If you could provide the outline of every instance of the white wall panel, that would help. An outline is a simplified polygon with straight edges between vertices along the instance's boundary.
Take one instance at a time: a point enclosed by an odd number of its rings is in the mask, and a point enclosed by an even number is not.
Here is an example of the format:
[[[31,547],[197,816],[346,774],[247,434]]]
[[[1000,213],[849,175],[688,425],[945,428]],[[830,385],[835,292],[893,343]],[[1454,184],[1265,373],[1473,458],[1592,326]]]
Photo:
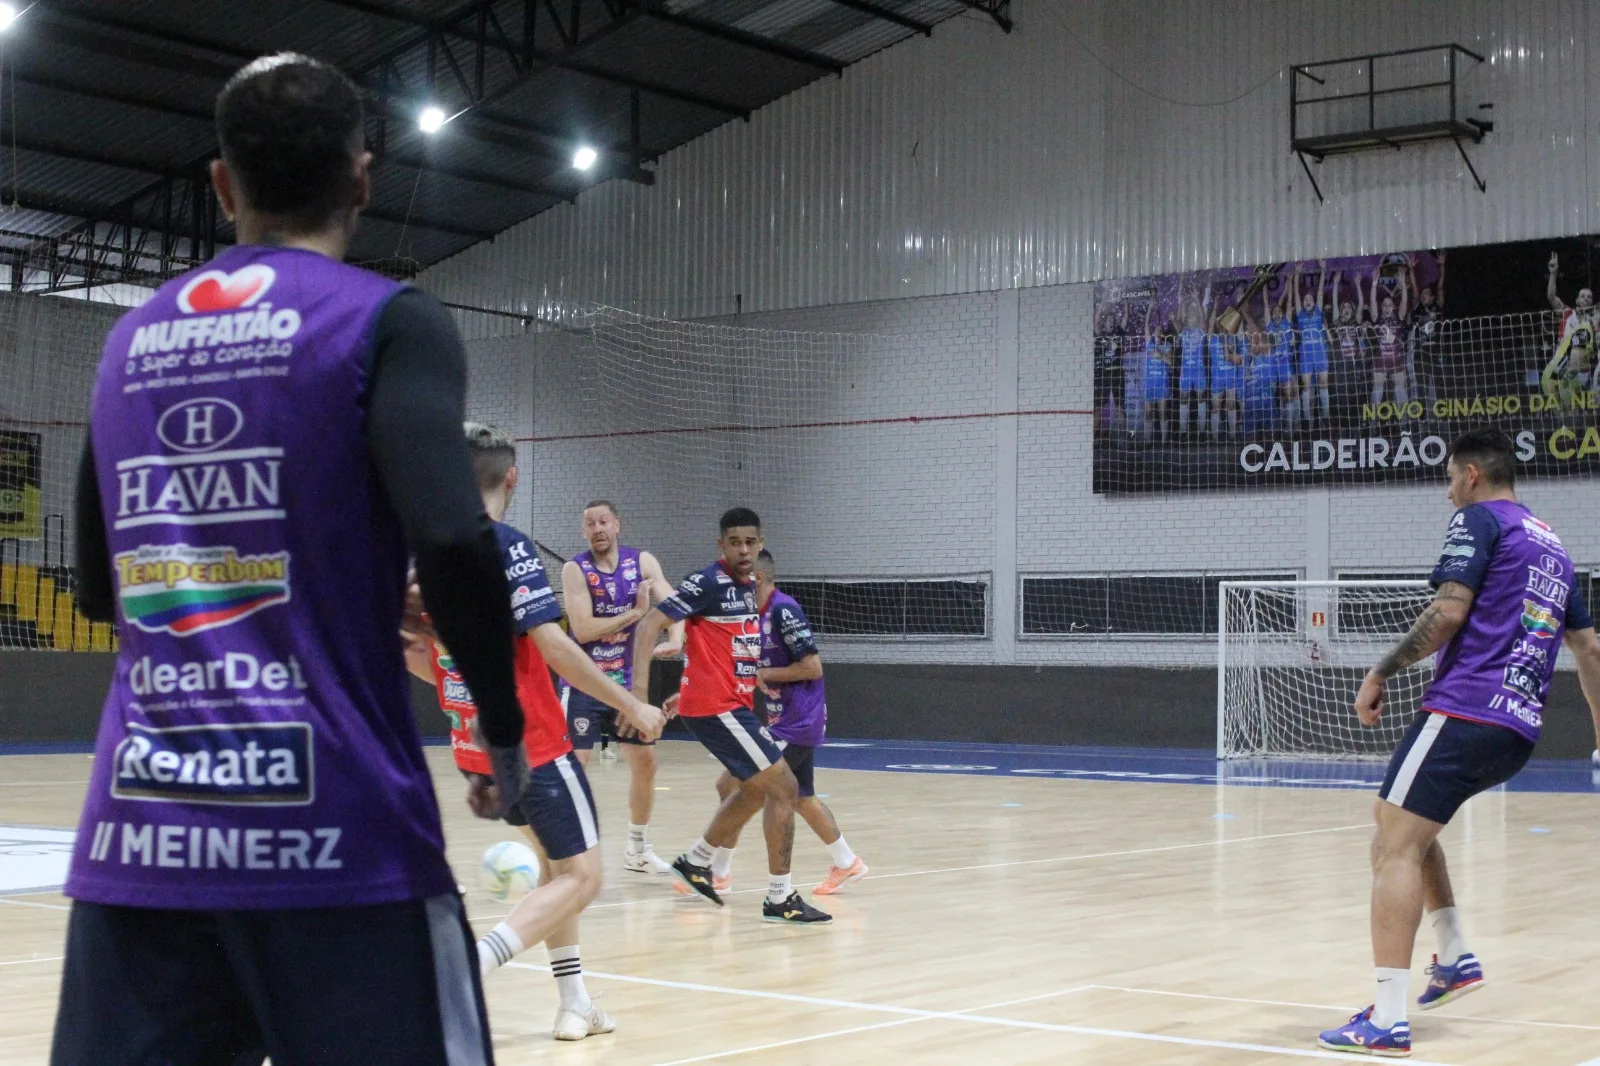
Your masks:
[[[608,182],[424,273],[423,284],[454,302],[525,312],[590,300],[688,318],[749,311],[1047,285],[1121,275],[1395,249],[1489,242],[1593,231],[1598,217],[1592,127],[1600,85],[1590,40],[1600,17],[1582,0],[1015,0],[1016,32],[1006,36],[985,18],[958,18],[765,107],[748,123],[734,121],[663,157],[654,187]],[[1451,40],[1483,53],[1489,62],[1464,65],[1462,103],[1493,102],[1496,131],[1470,153],[1490,188],[1479,193],[1450,143],[1332,159],[1315,169],[1328,201],[1319,205],[1288,143],[1288,65]]]

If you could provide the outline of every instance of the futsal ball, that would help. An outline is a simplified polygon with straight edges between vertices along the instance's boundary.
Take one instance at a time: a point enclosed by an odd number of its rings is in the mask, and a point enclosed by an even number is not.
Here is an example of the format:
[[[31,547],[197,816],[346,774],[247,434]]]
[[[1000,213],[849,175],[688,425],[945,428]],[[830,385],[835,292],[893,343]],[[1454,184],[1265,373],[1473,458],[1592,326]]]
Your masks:
[[[538,885],[539,875],[538,861],[532,850],[520,842],[504,841],[493,845],[486,850],[482,858],[479,871],[480,886],[496,900],[505,901],[519,899]]]

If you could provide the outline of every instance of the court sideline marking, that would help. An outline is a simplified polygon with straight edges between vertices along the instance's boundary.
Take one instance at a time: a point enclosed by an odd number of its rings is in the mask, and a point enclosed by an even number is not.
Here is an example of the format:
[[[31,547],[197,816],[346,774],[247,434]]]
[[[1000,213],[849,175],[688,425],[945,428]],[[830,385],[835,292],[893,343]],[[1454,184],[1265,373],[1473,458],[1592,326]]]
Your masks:
[[[70,911],[70,906],[35,902],[0,896],[0,904],[60,911]]]
[[[898,878],[984,870],[1048,863],[1060,863],[1151,854],[1219,846],[1225,844],[1256,842],[1372,828],[1369,823],[1242,837],[1230,838],[1107,852],[1088,853],[954,867],[872,874],[868,879],[876,881]],[[664,895],[589,905],[588,911],[664,902],[673,903],[691,902],[690,897],[676,894]],[[752,888],[720,893],[725,896],[767,892],[766,888]],[[471,917],[473,922],[498,920],[508,915],[502,914]]]
[[[898,1015],[915,1019],[938,1019],[971,1022],[999,1027],[1148,1042],[1193,1047],[1205,1047],[1320,1060],[1349,1062],[1349,1057],[1346,1053],[1166,1035],[1096,1027],[1016,1020],[982,1014],[929,1010],[884,1004],[876,1004],[787,993],[732,988],[688,982],[615,974],[586,970],[584,976],[596,979],[691,991]],[[550,967],[512,961],[505,966],[548,973]],[[1428,1060],[1411,1060],[1417,1066],[1452,1066],[1446,1063]]]
[[[1345,1005],[1312,1004],[1300,1002],[1234,997],[1122,986],[1097,985],[1093,987],[1103,990],[1247,1004],[1313,1009],[1334,1012],[1353,1012],[1362,1008]],[[1478,1023],[1581,1030],[1586,1031],[1600,1031],[1600,1025],[1590,1025],[1514,1019],[1501,1019],[1438,1013],[1433,1013],[1431,1017]],[[1579,1066],[1600,1066],[1599,1058]]]
[[[690,1058],[673,1060],[656,1066],[685,1066],[689,1064],[769,1050],[869,1031],[915,1024],[929,1019],[916,1017],[912,1018],[898,1018],[894,1020],[804,1036],[765,1044],[716,1052]],[[1094,987],[1089,984],[1058,991],[988,1004],[957,1012],[963,1014],[975,1011],[996,1009],[1074,994]]]

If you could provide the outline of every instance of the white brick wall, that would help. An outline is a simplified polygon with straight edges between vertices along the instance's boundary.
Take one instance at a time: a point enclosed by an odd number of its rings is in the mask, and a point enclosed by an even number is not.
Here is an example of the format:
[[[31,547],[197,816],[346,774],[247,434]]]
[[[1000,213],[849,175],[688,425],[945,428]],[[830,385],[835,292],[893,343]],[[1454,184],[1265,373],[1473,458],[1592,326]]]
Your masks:
[[[576,515],[587,498],[610,494],[623,507],[629,539],[657,551],[670,575],[702,565],[714,555],[715,520],[722,507],[741,501],[759,510],[782,572],[796,576],[915,575],[993,571],[996,557],[998,417],[965,420],[844,426],[754,434],[706,434],[542,443],[531,448],[534,477],[518,512],[534,535],[566,553],[581,548]],[[1295,572],[1429,567],[1449,512],[1441,485],[1208,492],[1154,496],[1105,496],[1092,493],[1092,416],[1085,413],[1027,415],[1028,410],[1087,412],[1092,406],[1091,285],[1030,288],[1019,292],[1016,553],[1019,574],[1154,573],[1205,570]],[[842,422],[996,412],[999,315],[996,293],[808,308],[743,317],[741,327],[879,336],[849,348],[846,366],[833,354],[721,353],[719,364],[685,364],[721,397],[698,414],[682,410],[683,398],[625,412],[585,411],[584,397],[594,395],[595,354],[578,335],[555,333],[473,342],[473,407],[547,437],[719,417],[742,424],[806,421]],[[1206,663],[1215,657],[1211,642],[1085,639],[1017,641],[1018,663]],[[1590,518],[1600,503],[1600,483],[1586,477],[1529,482],[1522,497],[1561,532],[1578,563],[1600,565],[1600,532]],[[835,659],[904,662],[996,662],[995,641],[875,642],[835,640],[827,648]],[[502,382],[531,382],[509,405]],[[518,378],[517,362],[532,362],[532,373]]]

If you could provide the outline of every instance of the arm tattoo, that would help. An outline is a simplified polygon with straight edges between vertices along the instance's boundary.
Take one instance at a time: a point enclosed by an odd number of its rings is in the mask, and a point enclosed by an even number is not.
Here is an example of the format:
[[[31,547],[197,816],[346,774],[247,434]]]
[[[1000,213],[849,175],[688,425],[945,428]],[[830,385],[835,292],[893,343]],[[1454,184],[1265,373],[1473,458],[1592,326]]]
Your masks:
[[[1439,590],[1434,601],[1428,606],[1397,645],[1373,668],[1384,680],[1389,678],[1431,654],[1453,634],[1441,605],[1445,601],[1471,602],[1470,595],[1462,595],[1464,587],[1454,582],[1446,582]]]

